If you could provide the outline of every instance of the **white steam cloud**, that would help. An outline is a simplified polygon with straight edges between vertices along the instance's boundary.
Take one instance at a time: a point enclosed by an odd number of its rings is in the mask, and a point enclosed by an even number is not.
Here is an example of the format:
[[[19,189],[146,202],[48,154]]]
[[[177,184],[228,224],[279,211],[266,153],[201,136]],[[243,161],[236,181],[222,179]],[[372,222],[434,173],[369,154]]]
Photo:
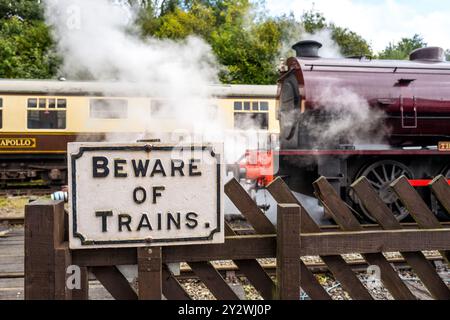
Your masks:
[[[151,38],[142,39],[134,26],[137,11],[125,4],[115,4],[107,0],[45,0],[46,18],[54,33],[58,46],[58,50],[65,60],[61,71],[67,79],[80,77],[103,81],[111,81],[130,84],[130,96],[169,97],[164,106],[171,110],[178,123],[179,129],[193,131],[206,131],[221,125],[218,117],[212,121],[210,116],[211,98],[211,84],[218,83],[215,58],[209,46],[202,39],[190,37],[182,41],[159,40]],[[148,114],[139,117],[142,121],[141,126],[147,126]],[[165,130],[152,123],[152,127],[145,129],[155,131]],[[129,123],[131,132],[137,126]],[[105,95],[114,94],[105,88]]]
[[[92,0],[44,0],[46,18],[47,22],[52,28],[57,44],[57,48],[63,59],[62,73],[66,79],[88,79],[99,81],[119,83],[119,85],[105,86],[102,93],[105,97],[118,95],[118,88],[122,97],[147,97],[159,99],[159,115],[142,112],[142,108],[133,108],[138,104],[148,104],[147,100],[139,100],[128,107],[128,116],[134,121],[122,121],[107,136],[107,141],[124,142],[135,141],[142,138],[160,138],[164,142],[177,142],[182,138],[185,143],[225,142],[226,157],[228,162],[234,162],[243,155],[246,149],[253,148],[254,140],[241,132],[236,134],[229,126],[229,119],[223,113],[223,108],[215,106],[213,92],[214,88],[213,84],[218,84],[218,71],[221,67],[217,63],[211,48],[205,41],[196,37],[190,37],[181,41],[163,40],[150,37],[143,39],[136,26],[137,8],[130,7],[126,1]],[[88,128],[95,129],[99,122],[91,119],[84,125]],[[254,124],[248,123],[248,129],[252,129]],[[254,132],[247,135],[254,137]]]
[[[280,53],[281,57],[292,56],[294,53],[292,46],[299,41],[304,40],[314,40],[320,42],[322,45],[320,52],[321,57],[326,58],[342,58],[341,50],[339,46],[333,39],[332,34],[332,30],[327,28],[318,31],[313,33],[306,32],[302,24],[299,22],[292,19],[291,22],[284,27],[283,32],[284,36],[281,45]]]
[[[350,143],[355,145],[370,144],[378,144],[383,143],[383,139],[388,135],[388,128],[383,125],[385,115],[383,111],[371,107],[367,101],[356,93],[348,89],[342,88],[333,88],[329,87],[323,89],[316,102],[327,115],[327,119],[318,123],[313,121],[307,124],[308,127],[318,145],[326,145],[332,142],[337,142]]]
[[[311,34],[305,32],[301,34],[301,40],[313,40],[321,43],[322,47],[320,50],[320,56],[324,58],[342,58],[341,50],[338,44],[333,40],[332,35],[332,31],[329,29],[324,29]]]
[[[389,134],[389,129],[384,124],[384,112],[370,106],[367,100],[351,90],[342,86],[325,85],[315,92],[313,98],[316,111],[320,111],[320,116],[315,115],[309,116],[301,122],[303,132],[307,132],[312,147],[328,147],[339,143],[359,145],[366,144],[385,144],[385,139]],[[299,40],[314,40],[322,44],[319,54],[321,58],[331,58],[338,59],[343,58],[341,48],[334,40],[332,36],[332,30],[328,28],[312,33],[307,33],[301,23],[292,22],[284,31],[286,37],[282,44],[281,54],[285,56],[289,51],[295,54],[290,47]],[[295,124],[297,116],[295,112],[291,115],[285,114],[286,117],[293,117],[291,122]]]

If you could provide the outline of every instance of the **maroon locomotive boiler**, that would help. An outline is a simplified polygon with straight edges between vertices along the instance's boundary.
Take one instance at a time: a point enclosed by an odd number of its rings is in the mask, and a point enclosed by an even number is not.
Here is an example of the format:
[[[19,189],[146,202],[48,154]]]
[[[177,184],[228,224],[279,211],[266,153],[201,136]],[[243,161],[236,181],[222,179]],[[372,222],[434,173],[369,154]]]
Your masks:
[[[327,117],[334,117],[333,121],[338,122],[340,117],[347,120],[347,115],[341,113],[353,113],[357,116],[366,106],[356,104],[360,102],[383,112],[383,119],[377,123],[384,128],[373,128],[384,130],[390,144],[397,146],[431,146],[450,137],[450,63],[445,62],[445,53],[443,49],[435,47],[419,49],[411,53],[409,61],[394,61],[370,60],[364,57],[355,57],[344,59],[324,59],[317,56],[321,44],[314,41],[302,41],[293,46],[298,56],[287,60],[287,70],[280,79],[281,91],[281,107],[279,115],[282,127],[282,143],[289,147],[304,142],[313,146],[316,141],[305,141],[305,134],[298,125],[306,118],[319,124],[327,121]],[[373,113],[367,118],[381,114]],[[377,121],[371,118],[362,120]],[[372,125],[371,123],[353,125]],[[333,115],[334,111],[342,114]],[[361,127],[362,131],[367,128]]]
[[[312,184],[319,176],[325,176],[364,220],[373,220],[368,212],[360,205],[348,186],[360,176],[366,176],[385,202],[401,221],[408,217],[408,213],[389,187],[392,181],[403,175],[428,199],[436,215],[444,214],[439,205],[425,186],[436,176],[442,174],[450,178],[450,151],[446,142],[450,140],[450,63],[446,62],[444,50],[435,47],[420,49],[411,53],[409,61],[390,61],[374,60],[363,57],[351,57],[343,59],[326,59],[319,56],[320,43],[313,41],[302,41],[293,46],[297,56],[288,59],[284,66],[279,83],[279,98],[278,115],[280,122],[280,151],[274,151],[276,175],[283,177],[293,191],[306,195],[313,195]]]

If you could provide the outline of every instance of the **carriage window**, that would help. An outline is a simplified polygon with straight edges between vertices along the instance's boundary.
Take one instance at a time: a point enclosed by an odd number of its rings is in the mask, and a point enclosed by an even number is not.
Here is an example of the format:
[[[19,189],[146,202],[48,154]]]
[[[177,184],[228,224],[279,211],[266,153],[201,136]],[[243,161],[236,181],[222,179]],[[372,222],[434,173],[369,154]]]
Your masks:
[[[127,118],[128,114],[128,101],[121,99],[91,99],[90,102],[90,118],[99,119],[123,119]]]
[[[67,108],[67,103],[66,99],[57,99],[33,98],[29,98],[28,101],[28,111],[27,115],[28,129],[66,129],[66,110],[49,110],[51,109],[55,109],[57,103],[58,108],[63,109]],[[31,109],[37,109],[35,110],[29,110]]]
[[[33,99],[35,98],[31,99],[28,99],[28,108],[36,108],[37,106],[37,99]]]
[[[63,109],[67,107],[67,100],[65,99],[57,99],[57,108],[59,109]]]
[[[260,104],[260,111],[268,111],[269,109],[269,103],[266,101],[261,101]]]
[[[28,110],[28,129],[66,129],[66,111],[61,111],[39,110]]]
[[[46,107],[46,99],[39,99],[39,108],[41,109],[45,109]]]
[[[238,101],[235,101],[234,104],[234,110],[242,110],[242,102]]]
[[[257,113],[248,113],[238,112],[234,114],[234,125],[235,129],[244,130],[254,129],[261,130],[268,130],[268,114],[259,112]]]
[[[49,108],[53,109],[56,108],[56,99],[49,99],[48,102],[48,108]]]
[[[236,111],[240,111],[242,110],[247,111],[251,111],[255,112],[260,111],[269,111],[269,102],[267,101],[235,101],[234,104],[234,110]]]

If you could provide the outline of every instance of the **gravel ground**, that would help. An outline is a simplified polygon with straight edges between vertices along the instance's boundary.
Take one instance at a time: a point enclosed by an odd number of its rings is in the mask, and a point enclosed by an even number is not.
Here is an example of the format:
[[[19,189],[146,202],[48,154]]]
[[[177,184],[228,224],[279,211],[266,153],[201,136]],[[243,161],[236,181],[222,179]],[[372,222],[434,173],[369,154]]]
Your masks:
[[[1,197],[0,198],[0,217],[3,218],[17,218],[24,217],[24,208],[26,204],[28,204],[30,197],[7,197],[3,196]]]
[[[248,300],[261,300],[262,298],[245,277],[235,277],[232,273],[226,280],[227,282],[237,294],[240,298]],[[331,273],[320,273],[315,275],[319,282],[331,296],[333,300],[351,300],[350,296],[345,291]],[[379,300],[392,300],[393,298],[380,281],[375,277],[367,273],[357,273],[357,276],[368,290],[374,299]],[[417,276],[413,271],[406,269],[404,270],[400,269],[398,273],[416,297],[421,300],[427,300],[432,299],[430,295]],[[180,282],[187,292],[196,300],[206,300],[215,299],[214,297],[200,280],[181,280]],[[447,284],[450,285],[450,270],[446,264],[442,264],[436,268],[440,275]],[[303,257],[302,260],[311,263],[321,263],[320,257]],[[345,255],[346,261],[358,260],[362,259],[361,254]],[[215,266],[228,266],[235,265],[228,261],[217,261],[212,264]],[[389,253],[385,254],[388,258],[401,258],[400,253]],[[275,259],[260,259],[259,263],[275,263]],[[299,299],[308,300],[309,298],[303,291]],[[438,252],[426,252],[425,254],[429,256],[437,256]]]
[[[30,196],[0,196],[0,218],[6,219],[11,218],[24,218],[24,214],[25,206],[31,201],[43,199],[50,199],[50,195],[44,196],[28,195]],[[67,209],[67,202],[65,205]]]

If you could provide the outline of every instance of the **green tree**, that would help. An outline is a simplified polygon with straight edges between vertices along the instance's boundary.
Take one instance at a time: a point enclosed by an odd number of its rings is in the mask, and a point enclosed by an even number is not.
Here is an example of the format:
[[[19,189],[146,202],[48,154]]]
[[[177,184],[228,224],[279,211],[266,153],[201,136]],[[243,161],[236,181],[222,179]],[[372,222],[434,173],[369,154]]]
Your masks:
[[[39,0],[0,0],[0,19],[5,19],[10,18],[14,16],[18,17],[24,20],[44,20],[44,13],[43,8]]]
[[[427,45],[421,36],[416,34],[411,38],[402,38],[399,42],[395,43],[390,43],[378,56],[379,60],[380,59],[403,60],[408,59],[411,52],[416,49],[426,47]]]
[[[153,1],[142,8],[139,22],[144,36],[153,36],[158,38],[183,39],[190,35],[196,35],[201,37],[210,44],[220,64],[224,67],[219,77],[223,82],[232,83],[265,84],[276,83],[276,69],[274,63],[279,50],[281,35],[281,31],[276,19],[264,16],[257,12],[259,3],[252,3],[248,0],[185,0],[183,1],[173,1],[171,9],[161,10],[161,2]]]
[[[29,79],[38,78],[51,78],[55,76],[59,62],[59,60],[52,51],[53,42],[48,29],[44,22],[39,21],[31,22],[22,20],[16,17],[0,20],[0,78],[25,78]]]
[[[54,52],[54,44],[49,30],[44,21],[44,11],[40,0],[0,0],[0,78],[53,78],[56,74],[60,60]]]
[[[221,73],[220,78],[223,82],[232,83],[261,84],[272,84],[276,82],[276,68],[274,63],[279,51],[282,35],[276,19],[259,16],[253,16],[248,13],[251,8],[250,2],[246,1],[225,0],[221,2],[220,9],[216,12],[218,24],[211,35],[210,43],[220,63],[227,67],[225,71]]]
[[[372,57],[373,53],[371,48],[367,41],[358,34],[357,33],[346,28],[339,27],[333,23],[328,23],[326,19],[322,13],[312,10],[311,10],[304,13],[301,18],[301,24],[305,33],[313,34],[325,30],[330,30],[332,40],[334,40],[339,47],[342,55],[345,56],[367,56]]]
[[[332,37],[334,41],[338,44],[341,52],[343,56],[363,56],[372,57],[373,53],[371,48],[369,44],[361,36],[354,32],[346,28],[337,27],[333,24],[331,25],[332,33]]]
[[[191,35],[195,35],[201,37],[210,44],[219,62],[223,67],[220,78],[224,83],[275,84],[277,76],[276,67],[279,57],[284,56],[288,48],[306,32],[311,33],[326,29],[330,30],[333,38],[341,48],[344,55],[371,55],[370,45],[356,33],[329,23],[321,13],[312,11],[306,12],[299,21],[292,14],[278,17],[272,17],[265,13],[264,0],[114,0],[140,9],[137,24],[144,38],[149,36],[164,39],[182,40]],[[53,78],[61,61],[54,53],[54,45],[49,28],[45,25],[42,5],[40,0],[0,0],[0,71],[0,77],[27,78]]]
[[[328,24],[324,15],[319,12],[313,10],[309,10],[303,14],[301,18],[301,22],[305,31],[306,32],[311,34],[324,29],[328,28]]]
[[[175,8],[159,18],[158,28],[152,32],[154,36],[160,38],[183,39],[190,35],[197,35],[203,37],[204,39],[208,39],[215,26],[215,17],[212,9],[200,3],[195,3],[189,10],[185,10],[179,7]]]

